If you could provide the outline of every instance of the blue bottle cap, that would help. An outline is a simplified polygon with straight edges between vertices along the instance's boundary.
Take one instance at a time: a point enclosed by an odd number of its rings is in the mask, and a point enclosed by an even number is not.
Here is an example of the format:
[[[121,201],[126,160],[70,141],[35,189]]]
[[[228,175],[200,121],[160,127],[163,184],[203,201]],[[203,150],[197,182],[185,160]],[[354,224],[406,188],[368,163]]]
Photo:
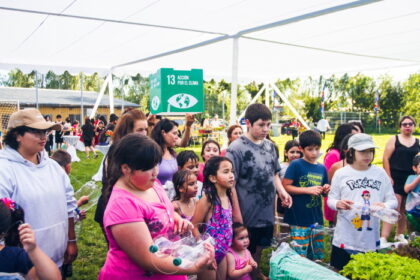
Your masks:
[[[152,245],[149,247],[149,251],[152,253],[156,253],[158,250],[158,246],[156,245]]]
[[[176,267],[177,266],[181,265],[182,261],[180,258],[174,258],[173,263]]]

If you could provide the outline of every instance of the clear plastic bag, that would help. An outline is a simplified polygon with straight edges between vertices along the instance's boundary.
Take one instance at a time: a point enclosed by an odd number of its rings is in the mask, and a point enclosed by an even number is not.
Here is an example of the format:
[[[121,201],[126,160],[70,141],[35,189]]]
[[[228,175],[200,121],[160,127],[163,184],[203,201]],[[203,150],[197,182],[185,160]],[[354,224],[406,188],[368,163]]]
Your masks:
[[[401,216],[398,211],[389,208],[378,206],[369,206],[358,204],[354,204],[353,203],[352,208],[357,209],[368,208],[370,214],[375,217],[378,218],[383,221],[388,223],[393,224],[397,223]]]

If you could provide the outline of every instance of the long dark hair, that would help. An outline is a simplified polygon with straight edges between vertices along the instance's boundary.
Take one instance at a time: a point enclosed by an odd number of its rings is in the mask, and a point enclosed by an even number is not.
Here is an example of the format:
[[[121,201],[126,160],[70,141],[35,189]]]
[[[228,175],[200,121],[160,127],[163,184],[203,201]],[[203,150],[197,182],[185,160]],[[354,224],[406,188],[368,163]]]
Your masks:
[[[341,160],[345,159],[345,151],[348,150],[348,142],[350,138],[352,135],[353,134],[349,134],[345,136],[340,145],[340,158]]]
[[[4,235],[5,243],[6,246],[23,247],[20,241],[18,228],[20,224],[24,222],[24,212],[22,208],[16,203],[9,200],[7,201],[12,202],[13,206],[9,203],[6,205],[4,201],[0,199],[0,236]]]
[[[340,150],[340,147],[341,143],[345,136],[352,133],[352,130],[354,130],[354,126],[352,124],[348,123],[347,124],[343,124],[338,127],[335,133],[334,140],[330,147],[327,150],[327,152],[331,150],[331,149],[335,149]]]
[[[164,118],[157,123],[153,129],[151,134],[151,138],[162,148],[162,151],[165,151],[165,147],[174,157],[176,157],[176,153],[174,149],[172,147],[168,147],[165,142],[162,132],[163,131],[166,133],[170,132],[174,127],[178,127],[178,124],[175,122],[166,118]]]
[[[107,204],[114,185],[123,174],[120,166],[126,163],[131,170],[140,170],[145,171],[153,168],[162,161],[162,152],[159,146],[154,141],[147,137],[136,133],[132,133],[125,136],[117,143],[113,152],[112,153],[112,157],[108,158],[107,175],[107,183],[104,190],[105,200]]]
[[[173,200],[180,200],[181,198],[180,188],[187,182],[189,177],[193,175],[195,176],[195,175],[192,171],[188,170],[178,170],[173,176],[172,181],[174,185],[175,192],[176,192],[175,196]]]
[[[217,176],[217,172],[220,168],[220,164],[224,161],[228,161],[229,162],[233,165],[232,161],[228,158],[226,157],[216,156],[211,158],[210,158],[205,165],[203,172],[204,180],[203,185],[203,189],[208,198],[208,199],[212,206],[214,206],[218,200],[219,201],[220,201],[215,184],[209,180],[211,175],[216,176]],[[227,195],[232,204],[232,201],[231,191],[229,188],[227,191]]]

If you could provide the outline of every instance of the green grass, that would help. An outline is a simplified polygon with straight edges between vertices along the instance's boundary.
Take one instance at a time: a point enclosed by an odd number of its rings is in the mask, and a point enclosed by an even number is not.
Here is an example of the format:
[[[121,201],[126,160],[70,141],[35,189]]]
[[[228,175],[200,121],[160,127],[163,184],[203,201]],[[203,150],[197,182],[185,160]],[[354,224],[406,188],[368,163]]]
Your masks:
[[[104,262],[107,250],[107,245],[101,230],[98,224],[93,219],[96,207],[94,207],[88,211],[86,219],[82,221],[81,233],[78,237],[78,257],[73,264],[73,277],[68,279],[97,279],[98,273]],[[72,170],[70,176],[71,182],[76,192],[84,183],[85,183],[91,180],[92,176],[96,173],[100,165],[102,158],[102,154],[96,159],[85,159],[84,153],[78,152],[78,155],[81,161],[72,164]]]
[[[99,226],[93,219],[95,208],[92,208],[87,214],[87,218],[83,221],[81,233],[78,237],[78,241],[79,255],[73,266],[73,275],[72,280],[85,280],[97,279],[99,271],[105,261],[107,250],[107,246],[101,230]],[[103,156],[101,156],[97,159],[85,159],[84,153],[78,152],[81,162],[73,163],[70,178],[75,190],[77,190],[85,183],[91,180],[91,178],[97,171]],[[373,164],[382,165],[382,156],[386,141],[390,138],[391,134],[385,134],[381,135],[373,135],[376,146],[382,148],[377,150]],[[284,145],[292,136],[273,137],[273,139],[279,147],[281,158],[284,150]],[[321,150],[325,155],[325,152],[333,140],[333,135],[327,135],[322,144]],[[192,149],[199,155],[201,151],[201,146],[193,146],[186,149]],[[326,248],[329,252],[329,242],[326,242]],[[185,149],[176,149],[178,152]]]

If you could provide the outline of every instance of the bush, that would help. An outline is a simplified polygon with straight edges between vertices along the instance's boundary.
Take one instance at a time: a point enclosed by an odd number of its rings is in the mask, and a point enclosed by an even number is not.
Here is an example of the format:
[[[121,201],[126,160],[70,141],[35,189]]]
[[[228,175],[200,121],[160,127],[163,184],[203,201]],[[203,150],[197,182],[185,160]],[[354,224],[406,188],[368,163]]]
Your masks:
[[[369,252],[369,253],[353,255],[351,260],[340,273],[341,274],[354,280],[358,279],[375,280],[389,280],[387,279],[407,280],[420,279],[420,261],[413,259],[399,256],[395,254],[382,254],[374,252]]]
[[[262,252],[260,263],[260,269],[263,274],[267,276],[269,275],[270,271],[270,258],[272,254],[272,252],[276,249],[272,247],[267,247],[269,248],[265,248]]]

